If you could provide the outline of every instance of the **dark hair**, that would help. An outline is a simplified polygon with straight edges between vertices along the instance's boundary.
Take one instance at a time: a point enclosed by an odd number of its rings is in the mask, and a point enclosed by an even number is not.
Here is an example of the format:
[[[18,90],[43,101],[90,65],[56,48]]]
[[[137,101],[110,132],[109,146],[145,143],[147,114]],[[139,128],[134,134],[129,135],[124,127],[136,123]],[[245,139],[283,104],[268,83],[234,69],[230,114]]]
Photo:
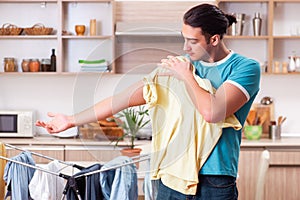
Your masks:
[[[196,28],[199,27],[202,29],[202,33],[205,37],[208,44],[209,42],[210,37],[216,34],[220,35],[221,40],[227,31],[227,28],[232,25],[232,23],[236,22],[236,20],[235,16],[227,14],[224,14],[222,10],[220,10],[217,6],[210,4],[205,3],[196,6],[192,8],[186,12],[183,18],[184,23],[191,26]]]

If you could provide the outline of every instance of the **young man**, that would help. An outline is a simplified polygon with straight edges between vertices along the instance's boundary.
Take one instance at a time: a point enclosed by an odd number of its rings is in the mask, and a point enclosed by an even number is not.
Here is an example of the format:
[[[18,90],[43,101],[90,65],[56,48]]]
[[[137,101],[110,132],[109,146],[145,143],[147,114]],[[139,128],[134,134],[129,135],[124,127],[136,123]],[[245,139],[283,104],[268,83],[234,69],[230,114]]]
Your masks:
[[[213,123],[218,123],[233,114],[239,121],[243,125],[252,104],[259,90],[260,74],[260,69],[259,64],[255,61],[242,56],[228,49],[223,42],[223,37],[226,32],[228,27],[235,21],[234,17],[223,13],[218,7],[210,4],[202,4],[188,10],[184,16],[182,30],[182,35],[185,41],[184,48],[187,54],[188,61],[183,61],[171,56],[167,59],[163,59],[161,65],[169,71],[168,74],[161,74],[161,76],[172,76],[184,83],[188,94],[194,105],[196,110],[202,115],[206,122]],[[161,182],[159,182],[157,199],[165,200],[168,199],[211,199],[215,200],[236,199],[238,195],[236,185],[236,180],[241,137],[241,130],[236,130],[232,128],[223,128],[221,136],[208,158],[199,172],[199,183],[197,187],[197,191],[195,195],[186,195],[167,187]],[[80,113],[71,116],[49,113],[49,116],[54,118],[50,122],[46,123],[41,121],[37,121],[36,125],[44,127],[51,133],[56,133],[72,127],[105,118],[122,110],[128,107],[145,104],[146,102],[143,96],[144,81],[140,81],[122,92],[97,103],[95,106]],[[213,94],[208,92],[199,86],[193,74],[192,65],[195,67],[196,73],[200,78],[208,79],[216,90]]]

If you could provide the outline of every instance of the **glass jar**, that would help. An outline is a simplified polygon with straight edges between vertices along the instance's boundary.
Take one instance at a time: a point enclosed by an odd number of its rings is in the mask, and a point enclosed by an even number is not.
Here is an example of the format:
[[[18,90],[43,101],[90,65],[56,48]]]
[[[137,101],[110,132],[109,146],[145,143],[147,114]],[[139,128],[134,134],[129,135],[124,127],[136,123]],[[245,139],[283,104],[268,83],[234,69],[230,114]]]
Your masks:
[[[40,70],[40,61],[37,59],[31,59],[29,63],[29,71],[32,72],[39,72]]]
[[[22,71],[25,72],[29,72],[29,64],[31,60],[29,59],[23,59],[21,64],[22,68]]]
[[[41,62],[41,71],[47,72],[51,71],[51,60],[49,59],[42,59]]]
[[[17,66],[15,62],[15,60],[16,59],[7,57],[5,58],[4,59],[4,71],[7,72],[17,72]]]

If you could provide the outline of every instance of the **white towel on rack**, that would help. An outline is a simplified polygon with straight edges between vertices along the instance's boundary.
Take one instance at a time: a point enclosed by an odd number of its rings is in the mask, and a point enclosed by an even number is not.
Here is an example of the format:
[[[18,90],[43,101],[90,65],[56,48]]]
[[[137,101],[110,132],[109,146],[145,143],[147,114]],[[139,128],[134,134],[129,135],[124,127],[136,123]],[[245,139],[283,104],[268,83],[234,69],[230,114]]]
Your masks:
[[[35,200],[56,200],[61,199],[62,195],[63,195],[64,183],[64,179],[60,177],[38,170],[36,170],[29,184],[29,186],[30,196]],[[55,160],[49,163],[45,166],[43,168],[50,171],[55,172],[60,172],[63,168],[59,163],[59,162]]]

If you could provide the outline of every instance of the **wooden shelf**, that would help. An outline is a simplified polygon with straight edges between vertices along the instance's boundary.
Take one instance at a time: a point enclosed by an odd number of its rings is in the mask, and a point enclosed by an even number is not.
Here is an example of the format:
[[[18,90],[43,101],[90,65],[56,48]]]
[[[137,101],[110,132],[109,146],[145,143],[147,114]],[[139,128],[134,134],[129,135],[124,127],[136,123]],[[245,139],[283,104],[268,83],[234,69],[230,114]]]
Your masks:
[[[1,44],[8,48],[0,48],[0,60],[8,56],[14,57],[17,62],[18,67],[20,72],[22,59],[35,57],[39,59],[50,58],[51,49],[55,49],[56,57],[56,69],[57,73],[76,73],[76,68],[78,59],[88,59],[92,60],[99,59],[105,59],[110,63],[113,72],[115,71],[114,60],[114,18],[115,12],[114,5],[114,0],[80,0],[76,1],[70,0],[48,0],[44,1],[36,0],[0,0],[0,18],[3,23],[7,21],[19,27],[29,27],[36,22],[40,22],[47,27],[53,27],[55,35],[34,35],[0,36]],[[79,23],[86,25],[85,36],[67,35],[61,35],[63,30],[75,34],[74,26]],[[93,36],[89,36],[89,24],[91,19],[97,19],[97,35]],[[21,14],[26,12],[26,19],[19,18]],[[34,14],[29,11],[34,8]],[[40,71],[38,74],[45,73]]]

